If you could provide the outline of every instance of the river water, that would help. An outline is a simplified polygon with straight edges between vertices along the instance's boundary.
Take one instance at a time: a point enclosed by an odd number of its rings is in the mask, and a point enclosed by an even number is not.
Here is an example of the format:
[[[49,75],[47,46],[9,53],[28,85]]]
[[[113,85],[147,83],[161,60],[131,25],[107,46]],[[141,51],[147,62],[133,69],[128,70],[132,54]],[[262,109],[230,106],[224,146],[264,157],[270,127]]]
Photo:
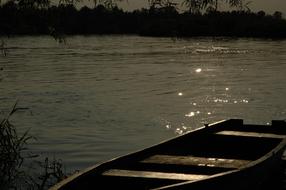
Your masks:
[[[39,154],[46,155],[62,159],[66,167],[71,170],[79,170],[92,165],[151,145],[199,127],[206,123],[232,118],[242,118],[248,123],[267,124],[273,119],[286,119],[286,71],[286,41],[276,40],[215,38],[195,38],[185,39],[163,38],[154,38],[134,36],[79,36],[67,37],[66,43],[60,44],[50,37],[46,36],[39,37],[16,37],[5,39],[6,56],[0,56],[0,88],[0,117],[4,117],[18,99],[18,107],[27,109],[22,109],[15,113],[11,119],[19,131],[30,129],[30,134],[38,138],[30,145],[30,150]]]

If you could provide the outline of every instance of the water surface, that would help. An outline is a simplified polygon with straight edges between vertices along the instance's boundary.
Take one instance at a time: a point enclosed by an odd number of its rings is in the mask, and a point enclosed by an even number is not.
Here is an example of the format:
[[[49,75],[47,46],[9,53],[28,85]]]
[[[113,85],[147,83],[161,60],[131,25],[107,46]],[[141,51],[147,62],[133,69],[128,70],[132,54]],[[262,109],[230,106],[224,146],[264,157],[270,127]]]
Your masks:
[[[17,99],[19,102],[18,107],[24,107],[30,110],[19,110],[11,119],[21,132],[30,128],[30,133],[38,139],[30,148],[37,153],[52,156],[63,159],[67,168],[76,169],[81,169],[116,156],[125,154],[186,132],[201,126],[205,123],[209,123],[224,119],[235,118],[243,118],[245,122],[263,124],[270,123],[272,119],[286,119],[286,87],[285,83],[286,59],[286,41],[278,41],[254,39],[227,39],[199,38],[183,39],[161,38],[153,38],[133,36],[81,36],[67,37],[67,44],[59,44],[49,36],[40,37],[18,37],[6,39],[7,57],[0,56],[0,66],[4,68],[0,73],[0,83],[1,117],[5,116]]]

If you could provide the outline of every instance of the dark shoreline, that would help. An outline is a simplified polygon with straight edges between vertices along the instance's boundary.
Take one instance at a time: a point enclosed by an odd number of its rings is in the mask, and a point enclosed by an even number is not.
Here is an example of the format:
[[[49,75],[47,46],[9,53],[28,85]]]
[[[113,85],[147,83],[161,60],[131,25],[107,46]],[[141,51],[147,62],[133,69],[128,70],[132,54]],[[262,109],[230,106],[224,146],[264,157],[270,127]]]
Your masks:
[[[132,12],[126,12],[116,7],[112,9],[108,9],[103,6],[98,6],[92,9],[85,6],[78,11],[73,5],[62,5],[57,7],[53,6],[46,9],[28,8],[19,8],[15,3],[8,3],[0,6],[0,36],[45,35],[51,35],[55,37],[60,37],[64,35],[107,35],[111,34],[132,35],[159,37],[177,37],[181,38],[198,37],[212,37],[217,38],[221,37],[240,38],[253,38],[286,39],[286,21],[278,11],[272,15],[267,15],[262,10],[256,13],[244,11],[221,12],[213,11],[204,14],[200,13],[195,14],[190,12],[178,13],[176,9],[168,7],[152,9],[146,9],[136,10]]]

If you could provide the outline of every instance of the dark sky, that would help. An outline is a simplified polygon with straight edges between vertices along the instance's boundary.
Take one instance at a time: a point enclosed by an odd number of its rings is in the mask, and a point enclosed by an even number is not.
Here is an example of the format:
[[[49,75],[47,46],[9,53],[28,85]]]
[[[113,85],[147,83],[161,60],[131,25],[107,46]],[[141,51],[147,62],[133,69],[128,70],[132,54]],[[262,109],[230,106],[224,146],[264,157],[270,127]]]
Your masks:
[[[251,10],[256,12],[260,10],[263,10],[268,13],[271,14],[276,11],[281,11],[284,15],[283,14],[284,18],[286,14],[286,0],[252,0],[250,6]],[[147,0],[129,0],[128,3],[123,3],[121,7],[125,9],[131,10],[134,9],[139,9],[147,6]],[[182,2],[182,0],[177,0],[177,2]],[[245,0],[246,3],[249,0]]]

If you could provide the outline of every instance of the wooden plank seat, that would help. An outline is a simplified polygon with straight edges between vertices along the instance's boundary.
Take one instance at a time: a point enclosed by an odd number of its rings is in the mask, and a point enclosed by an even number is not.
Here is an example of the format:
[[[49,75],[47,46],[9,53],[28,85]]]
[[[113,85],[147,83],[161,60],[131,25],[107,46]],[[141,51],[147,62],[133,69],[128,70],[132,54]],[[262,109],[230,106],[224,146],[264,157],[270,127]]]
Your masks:
[[[117,176],[124,177],[149,178],[160,179],[179,180],[188,181],[199,180],[208,177],[209,175],[190,174],[176,173],[155,172],[151,171],[139,171],[131,170],[115,169],[111,169],[102,173],[102,175],[107,176]]]
[[[219,158],[198,157],[192,156],[184,156],[164,155],[155,155],[150,157],[149,157],[141,161],[143,163],[169,164],[182,165],[191,165],[209,167],[219,167],[233,169],[239,168],[250,162],[250,160],[229,159]]]
[[[225,131],[221,131],[214,134],[222,135],[239,136],[249,137],[253,137],[270,138],[275,138],[282,139],[286,137],[286,135],[282,135],[269,133],[265,133],[251,132],[243,131],[239,131],[223,130]]]

